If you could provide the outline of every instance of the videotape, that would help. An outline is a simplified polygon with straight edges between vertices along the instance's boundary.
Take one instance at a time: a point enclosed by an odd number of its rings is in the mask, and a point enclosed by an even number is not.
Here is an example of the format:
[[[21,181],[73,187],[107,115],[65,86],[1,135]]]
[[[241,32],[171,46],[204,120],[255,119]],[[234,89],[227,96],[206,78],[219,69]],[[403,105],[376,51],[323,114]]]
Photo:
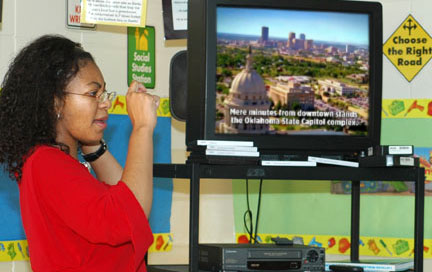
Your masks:
[[[369,147],[367,150],[367,156],[377,156],[396,155],[413,155],[414,153],[414,147],[411,145],[380,145],[373,147]]]
[[[325,267],[325,249],[320,247],[316,247],[300,245],[250,244],[199,244],[199,267],[200,271],[222,272],[227,272],[278,271],[302,272],[324,271]]]
[[[360,167],[419,167],[420,163],[418,157],[408,156],[390,155],[386,155],[384,156],[380,156],[360,157],[359,159],[359,163]]]

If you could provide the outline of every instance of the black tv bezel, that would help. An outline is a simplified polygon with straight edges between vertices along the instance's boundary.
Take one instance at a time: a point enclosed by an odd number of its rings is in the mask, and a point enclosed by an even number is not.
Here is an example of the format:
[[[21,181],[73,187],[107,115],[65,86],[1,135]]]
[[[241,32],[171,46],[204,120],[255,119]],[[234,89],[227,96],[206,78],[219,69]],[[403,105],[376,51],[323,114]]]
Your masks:
[[[188,108],[186,127],[186,146],[193,145],[197,139],[214,140],[232,140],[253,141],[262,153],[324,153],[328,152],[338,154],[358,152],[372,146],[380,145],[382,85],[382,7],[380,3],[376,2],[328,0],[202,0],[189,0],[188,10]],[[216,84],[215,73],[216,69],[215,60],[207,61],[216,55],[216,7],[221,5],[228,7],[273,8],[303,10],[370,14],[369,34],[370,58],[369,120],[367,136],[337,135],[283,135],[271,134],[257,135],[235,134],[216,134],[214,130],[215,122],[215,92]]]

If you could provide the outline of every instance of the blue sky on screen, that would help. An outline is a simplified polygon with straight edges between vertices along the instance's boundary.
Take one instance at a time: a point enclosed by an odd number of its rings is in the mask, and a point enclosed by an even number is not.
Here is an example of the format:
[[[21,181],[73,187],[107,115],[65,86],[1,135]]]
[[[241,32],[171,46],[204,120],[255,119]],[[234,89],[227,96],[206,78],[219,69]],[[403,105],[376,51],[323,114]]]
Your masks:
[[[306,39],[311,39],[317,41],[323,41],[345,43],[361,45],[368,45],[369,37],[369,15],[357,13],[327,12],[274,9],[218,7],[217,12],[217,33],[252,35],[261,36],[261,27],[265,26],[269,27],[269,38],[282,38],[287,39],[289,32],[295,32],[298,38],[301,32],[306,35]]]

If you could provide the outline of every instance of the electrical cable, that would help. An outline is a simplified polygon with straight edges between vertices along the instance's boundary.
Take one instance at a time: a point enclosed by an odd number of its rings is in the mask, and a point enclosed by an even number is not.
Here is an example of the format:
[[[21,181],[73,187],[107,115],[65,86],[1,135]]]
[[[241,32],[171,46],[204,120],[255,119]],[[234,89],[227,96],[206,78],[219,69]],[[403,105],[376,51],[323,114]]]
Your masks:
[[[259,219],[260,209],[261,202],[262,190],[263,179],[260,179],[260,181],[258,197],[257,211],[255,227],[254,242],[255,244],[260,242],[257,240],[258,226]]]
[[[249,236],[249,241],[250,245],[253,241],[254,244],[258,244],[259,242],[257,238],[258,236],[258,226],[260,210],[262,194],[262,189],[263,181],[261,178],[260,180],[258,198],[257,210],[257,214],[255,224],[255,233],[254,231],[253,218],[253,214],[250,208],[249,195],[249,181],[250,180],[246,179],[246,199],[247,209],[244,214],[244,226]],[[248,223],[249,220],[249,225]]]
[[[250,180],[246,179],[246,197],[247,209],[244,214],[244,226],[246,230],[249,235],[250,239],[249,238],[249,243],[252,243],[253,235],[253,222],[252,211],[250,210],[249,197],[249,181]],[[248,226],[247,219],[249,219],[249,228]]]

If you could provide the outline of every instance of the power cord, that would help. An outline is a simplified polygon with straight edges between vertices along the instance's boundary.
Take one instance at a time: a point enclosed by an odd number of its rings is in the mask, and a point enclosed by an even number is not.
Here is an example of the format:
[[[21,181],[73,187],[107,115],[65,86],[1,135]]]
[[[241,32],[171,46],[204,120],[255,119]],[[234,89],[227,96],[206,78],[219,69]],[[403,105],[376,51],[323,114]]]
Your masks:
[[[252,239],[254,239],[253,234],[253,222],[252,211],[250,210],[249,197],[249,181],[250,180],[246,179],[246,199],[247,209],[244,214],[244,226],[246,230],[246,231],[249,235],[250,239],[249,238],[249,243],[252,243]],[[249,219],[249,227],[247,222]]]
[[[253,218],[253,214],[250,208],[249,195],[249,181],[250,180],[246,179],[246,199],[247,209],[244,214],[244,226],[250,238],[249,241],[250,245],[252,242],[255,244],[259,243],[258,238],[257,240],[258,234],[258,226],[260,210],[262,193],[262,187],[263,181],[261,178],[260,181],[258,198],[257,213],[255,225],[255,231],[254,233]]]
[[[257,241],[258,227],[259,217],[260,213],[261,199],[262,193],[262,189],[263,179],[260,179],[259,192],[258,196],[257,213],[256,219],[255,230],[254,239],[255,243],[260,243]]]

